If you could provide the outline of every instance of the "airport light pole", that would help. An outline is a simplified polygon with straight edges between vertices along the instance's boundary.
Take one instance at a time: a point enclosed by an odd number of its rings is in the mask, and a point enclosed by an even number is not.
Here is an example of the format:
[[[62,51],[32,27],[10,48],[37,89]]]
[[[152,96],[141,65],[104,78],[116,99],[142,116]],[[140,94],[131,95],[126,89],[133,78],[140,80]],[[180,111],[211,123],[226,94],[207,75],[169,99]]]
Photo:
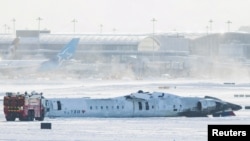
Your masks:
[[[155,30],[155,22],[158,21],[154,18],[151,20],[153,24],[153,34],[152,32],[153,36],[152,34],[153,38],[153,60],[154,62],[154,58],[155,54],[154,56],[155,50],[154,40]]]
[[[4,29],[4,33],[6,34],[7,30],[7,26],[8,28],[7,24],[5,24],[3,25]]]
[[[7,30],[8,35],[10,33],[10,29],[11,29],[8,25]]]
[[[78,20],[74,19],[72,20],[73,24],[73,32],[75,35],[75,25],[77,21]]]
[[[212,42],[212,38],[210,38],[209,49],[210,47],[210,57],[214,58],[213,57],[213,53]],[[212,32],[212,26],[213,20],[211,19],[209,20],[210,26],[210,32]]]
[[[227,22],[228,28],[228,32],[230,32],[230,24],[232,23],[229,19]]]
[[[114,35],[116,32],[116,28],[113,28]]]
[[[209,29],[208,25],[207,27],[206,25],[206,32],[208,36]]]
[[[42,19],[43,18],[38,17],[37,19],[38,23],[38,29],[40,35],[40,23]]]
[[[102,34],[102,30],[103,26],[104,25],[100,24],[100,34]]]
[[[13,25],[13,34],[15,34],[15,22],[16,22],[15,18],[12,19]]]
[[[37,19],[38,23],[38,49],[40,49],[40,23],[42,19],[43,18],[38,17]]]
[[[212,26],[213,20],[211,19],[209,20],[210,26],[210,32],[212,32]]]

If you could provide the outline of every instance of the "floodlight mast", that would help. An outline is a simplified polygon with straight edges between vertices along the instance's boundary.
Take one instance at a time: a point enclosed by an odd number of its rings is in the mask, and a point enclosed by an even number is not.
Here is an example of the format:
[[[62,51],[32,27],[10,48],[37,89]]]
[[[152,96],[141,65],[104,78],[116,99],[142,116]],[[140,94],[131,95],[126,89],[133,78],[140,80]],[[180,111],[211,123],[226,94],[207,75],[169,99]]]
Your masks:
[[[75,35],[75,25],[77,21],[78,20],[74,19],[72,20],[73,24],[73,32]]]

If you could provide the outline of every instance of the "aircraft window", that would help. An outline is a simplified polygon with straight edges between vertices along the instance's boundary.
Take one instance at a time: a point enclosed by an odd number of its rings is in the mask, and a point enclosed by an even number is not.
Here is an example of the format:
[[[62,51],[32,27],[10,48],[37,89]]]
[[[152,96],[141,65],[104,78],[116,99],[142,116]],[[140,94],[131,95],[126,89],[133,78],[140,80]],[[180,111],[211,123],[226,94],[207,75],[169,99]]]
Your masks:
[[[119,106],[117,106],[117,109],[119,109]]]
[[[114,109],[114,106],[112,106],[112,109]]]
[[[58,110],[61,110],[61,102],[59,101],[57,101]]]
[[[139,108],[139,110],[142,110],[142,103],[140,102],[138,102]]]
[[[96,106],[96,109],[98,109],[98,106]]]
[[[197,105],[198,110],[202,111],[200,110],[202,110],[202,106],[201,102],[198,102]]]
[[[149,105],[147,101],[146,104],[146,110],[149,110]]]
[[[122,106],[122,109],[124,109],[124,106]]]
[[[106,106],[106,109],[108,109],[108,106]]]
[[[173,105],[173,111],[177,111],[176,107],[177,106]]]
[[[92,110],[92,106],[90,106],[90,110]]]
[[[152,105],[152,109],[154,109],[154,105]]]
[[[101,109],[103,109],[103,106],[101,106]]]

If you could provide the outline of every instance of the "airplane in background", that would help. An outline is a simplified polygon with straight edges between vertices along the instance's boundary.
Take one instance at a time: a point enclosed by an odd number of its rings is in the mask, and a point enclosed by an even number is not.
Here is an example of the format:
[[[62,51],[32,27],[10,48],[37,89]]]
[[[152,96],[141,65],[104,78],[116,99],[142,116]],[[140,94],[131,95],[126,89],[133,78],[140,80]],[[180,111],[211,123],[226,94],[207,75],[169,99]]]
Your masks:
[[[14,59],[14,58],[16,54],[16,50],[18,46],[20,39],[19,37],[16,37],[12,42],[9,47],[7,51],[3,53],[3,57],[1,58],[2,60],[9,59]]]
[[[76,49],[77,45],[78,46],[80,38],[73,38],[58,54],[49,60],[48,61],[44,61],[38,69],[38,71],[46,71],[58,68],[59,67],[64,63],[62,62],[72,59],[75,53]]]
[[[88,98],[53,98],[47,99],[46,106],[47,111],[46,116],[49,117],[176,117],[180,116],[189,117],[204,117],[211,116],[215,117],[224,116],[235,116],[234,112],[243,108],[239,105],[224,101],[214,97],[206,96],[204,98],[198,97],[183,97],[176,95],[168,93],[160,92],[155,92],[151,93],[140,90],[138,92],[123,96],[112,98],[100,98],[96,99]]]
[[[3,69],[15,69],[32,68],[36,67],[37,69],[37,71],[46,71],[58,68],[62,65],[64,61],[67,61],[71,59],[74,55],[79,42],[80,38],[73,38],[68,44],[64,46],[62,50],[55,56],[52,58],[48,60],[1,60],[0,63],[0,71]]]

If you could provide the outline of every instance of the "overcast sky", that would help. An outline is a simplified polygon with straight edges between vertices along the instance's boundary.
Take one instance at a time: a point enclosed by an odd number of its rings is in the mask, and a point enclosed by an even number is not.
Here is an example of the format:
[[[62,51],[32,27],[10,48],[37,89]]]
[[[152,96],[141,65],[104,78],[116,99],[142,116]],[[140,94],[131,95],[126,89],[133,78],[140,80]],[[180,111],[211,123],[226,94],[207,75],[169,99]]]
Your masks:
[[[38,29],[38,22],[37,18],[41,16],[40,29],[48,29],[52,31],[52,33],[72,33],[74,28],[74,23],[71,21],[76,18],[75,29],[77,33],[100,33],[100,25],[103,25],[102,30],[103,33],[111,33],[114,31],[117,33],[151,33],[153,30],[153,22],[151,21],[154,17],[157,21],[155,23],[155,32],[162,32],[176,31],[183,32],[205,32],[210,25],[209,20],[212,19],[212,31],[224,32],[228,30],[228,26],[227,21],[231,21],[230,28],[231,31],[235,31],[241,26],[250,26],[250,0],[0,0],[0,33],[5,33],[5,23],[10,28],[9,32],[13,30],[13,24],[12,19],[16,19],[15,26],[17,30],[26,29],[34,30]]]

